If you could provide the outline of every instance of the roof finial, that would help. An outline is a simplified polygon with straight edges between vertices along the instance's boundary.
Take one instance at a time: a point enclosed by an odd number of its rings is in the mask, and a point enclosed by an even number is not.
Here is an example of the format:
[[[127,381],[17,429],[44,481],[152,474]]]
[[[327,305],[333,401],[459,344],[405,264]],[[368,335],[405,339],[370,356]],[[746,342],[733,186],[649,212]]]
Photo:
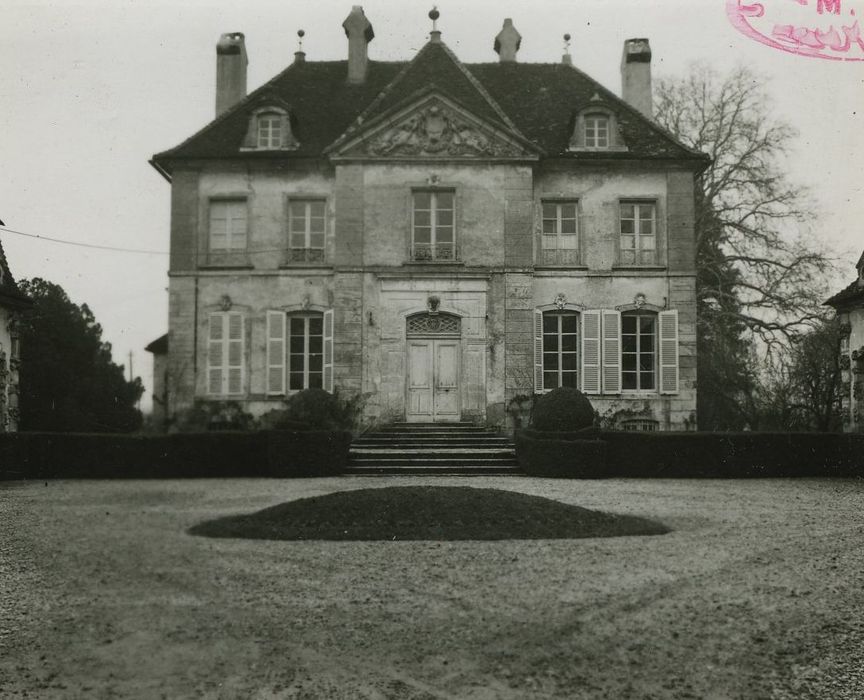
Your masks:
[[[297,31],[298,41],[298,51],[302,51],[303,49],[303,37],[305,36],[305,32],[302,28]]]
[[[437,20],[440,15],[439,11],[437,10],[437,6],[433,6],[432,10],[428,14],[429,18],[432,19],[433,26],[430,35],[430,43],[440,43],[441,39],[441,32],[437,28]]]
[[[295,64],[301,64],[305,63],[305,57],[306,55],[302,48],[303,42],[303,38],[305,35],[305,31],[301,29],[297,31],[298,41],[298,49],[295,53]]]
[[[562,64],[572,66],[572,58],[570,54],[570,46],[571,36],[568,32],[563,35],[564,43],[564,52],[562,56]]]

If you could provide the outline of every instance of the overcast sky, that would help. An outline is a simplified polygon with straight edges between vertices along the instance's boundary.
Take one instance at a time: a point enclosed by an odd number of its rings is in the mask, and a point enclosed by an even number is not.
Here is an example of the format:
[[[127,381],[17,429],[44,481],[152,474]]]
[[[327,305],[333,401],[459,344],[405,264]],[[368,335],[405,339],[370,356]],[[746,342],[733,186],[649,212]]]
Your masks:
[[[0,48],[0,218],[15,231],[84,243],[157,251],[168,250],[170,186],[147,162],[153,154],[178,144],[214,117],[215,43],[222,32],[241,31],[246,34],[250,92],[287,66],[297,48],[297,29],[305,29],[304,49],[309,61],[345,59],[348,44],[341,26],[352,1],[192,0],[93,0],[62,2],[4,0],[0,15],[4,32]],[[465,63],[497,60],[492,41],[508,16],[522,35],[520,62],[559,62],[564,31],[571,33],[573,63],[620,94],[619,62],[625,38],[649,37],[654,54],[654,78],[682,73],[692,61],[705,60],[724,70],[738,63],[750,64],[765,75],[778,115],[798,129],[797,147],[788,164],[792,178],[811,187],[822,211],[812,234],[847,252],[850,258],[837,285],[848,283],[864,243],[860,222],[864,219],[862,114],[864,110],[864,62],[838,62],[795,56],[754,42],[736,31],[726,19],[725,0],[463,0],[438,2],[442,38]],[[167,255],[114,252],[39,241],[0,231],[15,279],[39,276],[60,284],[75,302],[89,304],[114,350],[114,361],[128,366],[128,352],[134,352],[134,370],[147,384],[146,409],[152,385],[152,361],[144,346],[167,330]],[[369,57],[380,60],[410,60],[428,39],[430,2],[410,0],[368,0],[362,4],[375,32]]]

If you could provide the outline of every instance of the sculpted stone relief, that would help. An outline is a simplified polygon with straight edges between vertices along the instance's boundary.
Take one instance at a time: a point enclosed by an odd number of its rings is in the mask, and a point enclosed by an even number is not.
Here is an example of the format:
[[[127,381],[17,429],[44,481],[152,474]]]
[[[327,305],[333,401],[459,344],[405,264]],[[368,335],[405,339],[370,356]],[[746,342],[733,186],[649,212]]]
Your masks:
[[[508,157],[521,155],[521,150],[508,143],[492,138],[458,115],[439,104],[431,104],[404,121],[388,129],[366,142],[365,147],[366,154],[380,156],[417,155],[440,156],[479,156]]]

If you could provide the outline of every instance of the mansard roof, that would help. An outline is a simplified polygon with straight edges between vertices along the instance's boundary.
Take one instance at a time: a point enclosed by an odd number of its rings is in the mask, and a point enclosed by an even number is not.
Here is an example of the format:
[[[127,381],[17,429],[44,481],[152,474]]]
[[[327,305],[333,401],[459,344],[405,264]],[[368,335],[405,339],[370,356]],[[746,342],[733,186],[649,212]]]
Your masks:
[[[582,160],[627,158],[690,161],[699,167],[708,157],[687,147],[592,78],[572,66],[561,64],[494,63],[462,64],[443,42],[429,41],[410,62],[369,62],[365,83],[355,85],[346,83],[347,61],[296,62],[177,147],[153,156],[154,165],[170,173],[178,160],[238,158],[267,160],[324,157],[328,146],[401,105],[413,94],[431,89],[441,93],[483,121],[520,136],[533,144],[543,157]],[[576,114],[599,101],[615,112],[627,152],[573,152],[568,150]],[[290,108],[293,134],[300,146],[290,151],[240,151],[252,111],[271,101]]]
[[[0,306],[15,308],[19,308],[32,305],[32,300],[20,291],[11,273],[5,253],[2,244],[0,240]]]

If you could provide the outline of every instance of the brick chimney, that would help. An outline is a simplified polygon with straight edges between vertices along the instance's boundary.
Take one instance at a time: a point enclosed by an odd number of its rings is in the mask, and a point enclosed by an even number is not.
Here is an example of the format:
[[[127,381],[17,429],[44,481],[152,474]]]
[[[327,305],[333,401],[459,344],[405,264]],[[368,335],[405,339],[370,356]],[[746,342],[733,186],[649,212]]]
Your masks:
[[[499,55],[499,60],[501,63],[510,62],[516,62],[516,55],[520,47],[521,41],[521,36],[514,26],[511,18],[505,18],[502,29],[496,37],[494,43],[494,49]]]
[[[347,82],[351,84],[361,84],[365,82],[368,66],[368,45],[374,37],[373,27],[366,17],[361,6],[355,5],[342,25],[348,38],[349,46]]]
[[[622,88],[622,98],[649,118],[653,117],[653,100],[651,78],[651,51],[648,38],[626,39],[624,46],[621,66]]]
[[[239,32],[223,33],[216,46],[217,60],[215,109],[217,117],[245,97],[247,93],[247,70],[248,60],[246,52],[244,34]]]

